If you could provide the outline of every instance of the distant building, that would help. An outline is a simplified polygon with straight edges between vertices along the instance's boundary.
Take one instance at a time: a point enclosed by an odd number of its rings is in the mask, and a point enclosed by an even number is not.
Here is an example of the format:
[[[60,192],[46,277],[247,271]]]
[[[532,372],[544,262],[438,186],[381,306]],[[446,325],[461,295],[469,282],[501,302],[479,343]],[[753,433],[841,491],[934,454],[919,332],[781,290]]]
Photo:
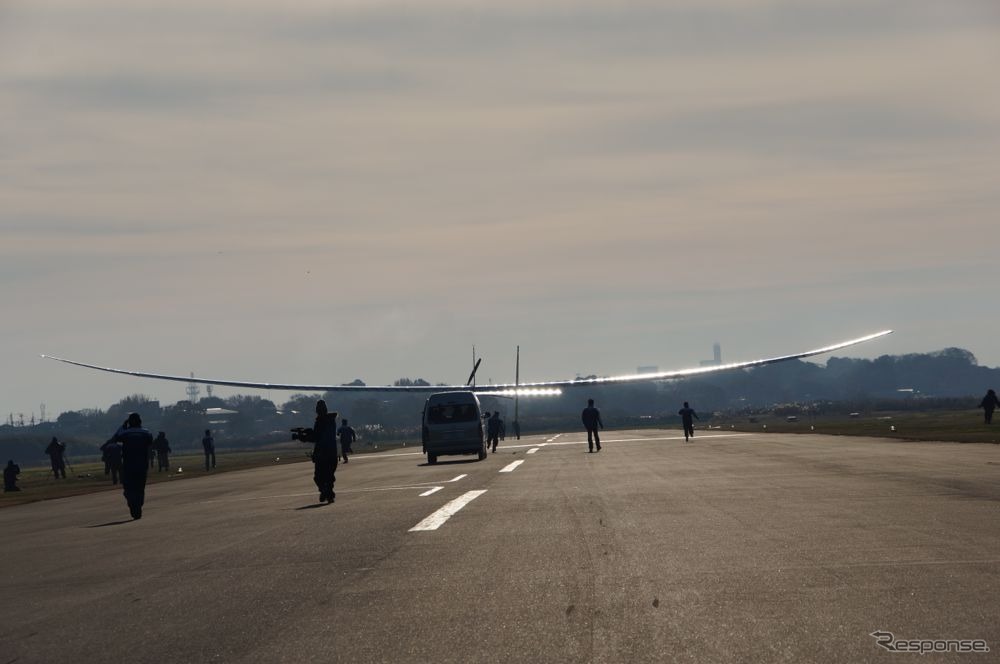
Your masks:
[[[701,366],[718,366],[722,364],[721,345],[718,341],[713,344],[713,359],[709,360],[702,360],[700,363]]]

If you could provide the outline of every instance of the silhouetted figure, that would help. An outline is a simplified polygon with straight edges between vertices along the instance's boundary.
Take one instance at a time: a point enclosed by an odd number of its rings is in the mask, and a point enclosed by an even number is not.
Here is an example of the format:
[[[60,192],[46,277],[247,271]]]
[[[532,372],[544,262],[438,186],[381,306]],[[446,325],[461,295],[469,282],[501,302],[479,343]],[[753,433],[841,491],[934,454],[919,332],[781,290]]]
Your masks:
[[[500,415],[498,411],[494,411],[487,421],[487,439],[488,447],[490,446],[493,453],[497,452],[497,448],[500,431]]]
[[[216,467],[216,461],[214,439],[209,429],[206,429],[202,442],[205,458],[205,470],[208,471]]]
[[[51,441],[45,450],[45,454],[50,456],[51,467],[54,474],[54,479],[66,478],[65,462],[64,457],[66,447],[64,443],[59,442],[57,438],[53,437]]]
[[[513,433],[518,441],[520,439],[520,426],[519,421],[515,420],[512,425],[513,429]]]
[[[604,427],[599,410],[594,405],[594,399],[588,399],[588,407],[582,410],[581,418],[584,426],[587,432],[589,452],[594,452],[594,446],[596,442],[596,450],[600,452],[601,448],[598,429]]]
[[[153,444],[153,448],[155,449],[158,462],[158,472],[165,470],[169,471],[169,453],[172,451],[164,432],[160,430]]]
[[[356,433],[354,429],[350,427],[346,418],[342,420],[342,425],[338,430],[338,434],[340,438],[341,456],[345,464],[348,462],[348,453],[353,454],[352,444],[356,439]]]
[[[312,429],[306,429],[299,439],[314,443],[312,458],[314,465],[314,481],[320,493],[319,498],[320,502],[334,503],[335,497],[334,487],[335,481],[335,474],[338,463],[337,434],[337,412],[330,413],[324,400],[319,400],[316,404],[316,419]]]
[[[123,426],[116,432],[111,441],[121,444],[122,454],[122,475],[121,480],[124,495],[132,517],[136,519],[142,518],[142,508],[144,504],[144,493],[149,469],[147,463],[153,442],[153,435],[143,427],[139,413],[131,413]]]
[[[678,413],[681,417],[684,430],[685,439],[686,443],[690,438],[694,438],[693,419],[700,419],[694,410],[690,407],[688,402],[684,402],[683,408],[678,411]]]
[[[101,448],[103,458],[111,476],[113,485],[119,484],[119,479],[122,469],[122,446],[112,438],[105,443]]]
[[[505,441],[505,431],[506,429],[505,420],[501,418],[499,422],[499,438],[501,442]]]
[[[14,492],[22,490],[16,485],[17,481],[17,477],[21,471],[19,465],[15,464],[13,460],[9,460],[4,469],[4,492]]]
[[[984,409],[985,424],[991,424],[994,410],[1000,405],[1000,401],[993,389],[989,389],[979,405],[979,407]]]

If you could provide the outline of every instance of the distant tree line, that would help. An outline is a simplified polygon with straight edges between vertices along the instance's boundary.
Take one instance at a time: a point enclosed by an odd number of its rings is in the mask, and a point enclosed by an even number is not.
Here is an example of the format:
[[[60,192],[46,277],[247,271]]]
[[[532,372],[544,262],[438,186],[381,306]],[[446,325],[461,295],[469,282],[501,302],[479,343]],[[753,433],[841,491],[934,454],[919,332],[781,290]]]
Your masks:
[[[701,413],[751,414],[768,410],[789,414],[804,413],[822,414],[893,409],[974,408],[988,387],[1000,388],[1000,368],[981,367],[967,350],[950,348],[935,353],[884,356],[871,360],[832,357],[824,365],[794,361],[742,371],[732,371],[666,382],[569,388],[556,398],[521,398],[518,409],[523,433],[579,427],[579,414],[588,398],[594,398],[610,426],[672,425],[682,401],[689,401]],[[204,397],[195,402],[181,401],[168,407],[136,393],[105,409],[88,409],[64,412],[54,421],[28,426],[0,425],[0,444],[6,457],[31,462],[44,459],[42,452],[52,435],[71,441],[70,454],[98,456],[98,448],[133,411],[139,412],[150,431],[165,431],[175,450],[198,450],[204,429],[212,428],[219,448],[246,448],[289,440],[290,427],[311,425],[317,394],[295,394],[279,406],[258,396]],[[388,440],[419,440],[420,419],[426,395],[418,393],[326,393],[323,398],[358,430],[361,446]],[[483,410],[498,410],[509,423],[514,417],[514,399],[483,396]],[[399,378],[394,385],[431,385],[424,379]],[[358,378],[347,385],[365,385]]]

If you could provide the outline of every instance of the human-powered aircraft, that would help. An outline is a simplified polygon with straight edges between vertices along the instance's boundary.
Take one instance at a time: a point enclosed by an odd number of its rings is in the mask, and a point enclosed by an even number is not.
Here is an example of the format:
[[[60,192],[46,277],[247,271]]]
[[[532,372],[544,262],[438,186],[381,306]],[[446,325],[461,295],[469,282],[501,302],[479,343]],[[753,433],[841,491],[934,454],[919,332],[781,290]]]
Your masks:
[[[43,358],[100,371],[153,379],[191,383],[271,390],[291,390],[305,392],[422,392],[429,393],[455,390],[472,391],[485,396],[547,396],[561,394],[563,388],[582,386],[623,384],[666,380],[762,366],[828,353],[877,339],[892,333],[891,329],[815,349],[793,354],[742,362],[669,371],[566,380],[540,381],[521,383],[482,385],[417,385],[395,386],[292,384],[200,378],[111,368],[43,354]]]

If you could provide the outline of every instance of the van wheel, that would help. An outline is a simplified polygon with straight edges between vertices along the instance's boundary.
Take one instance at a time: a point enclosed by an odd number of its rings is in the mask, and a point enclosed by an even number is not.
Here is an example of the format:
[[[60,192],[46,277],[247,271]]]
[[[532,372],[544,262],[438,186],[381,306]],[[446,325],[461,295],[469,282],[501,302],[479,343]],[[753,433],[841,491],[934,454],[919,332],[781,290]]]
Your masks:
[[[478,458],[480,461],[486,459],[487,455],[485,448],[480,448],[480,449],[478,453]]]
[[[427,456],[427,460],[428,464],[433,465],[437,463],[437,455],[433,454],[428,454]]]

